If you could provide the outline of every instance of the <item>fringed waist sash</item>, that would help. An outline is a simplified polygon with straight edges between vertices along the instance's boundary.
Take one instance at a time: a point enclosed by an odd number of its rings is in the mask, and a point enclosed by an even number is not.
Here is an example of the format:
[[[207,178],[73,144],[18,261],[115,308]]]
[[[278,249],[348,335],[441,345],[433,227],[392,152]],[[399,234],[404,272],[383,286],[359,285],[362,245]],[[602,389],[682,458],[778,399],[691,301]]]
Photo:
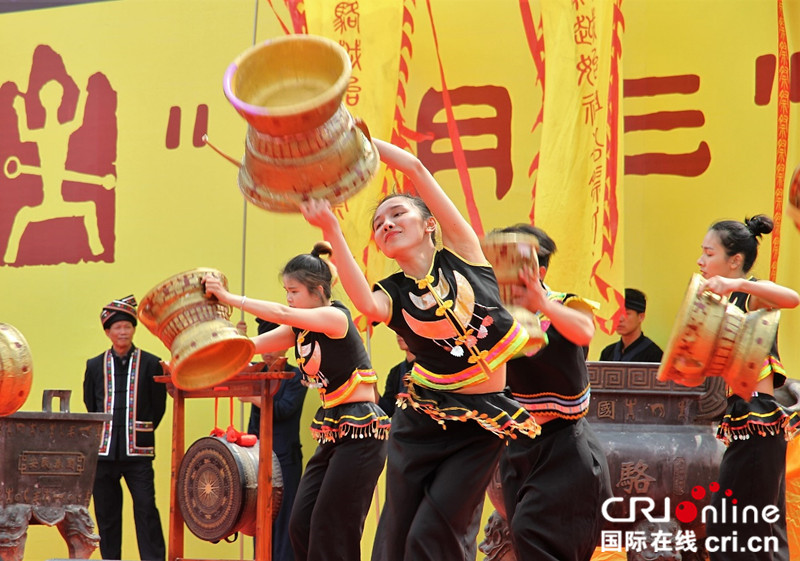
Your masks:
[[[518,433],[531,438],[541,433],[541,428],[527,411],[516,401],[504,393],[466,394],[433,390],[417,384],[407,379],[407,392],[398,394],[397,405],[402,408],[411,407],[416,411],[428,415],[446,430],[446,421],[458,421],[462,422],[473,420],[500,438],[516,438]]]
[[[312,437],[320,443],[333,442],[347,437],[352,438],[373,438],[384,440],[388,437],[390,426],[390,418],[377,404],[370,402],[353,402],[327,408],[321,407],[317,411],[311,425]]]
[[[729,397],[726,412],[717,430],[717,438],[727,445],[733,440],[744,440],[754,436],[765,436],[783,433],[788,441],[792,438],[800,425],[800,417],[798,413],[785,411],[772,395],[758,392],[754,392],[753,396],[749,402],[737,395]]]

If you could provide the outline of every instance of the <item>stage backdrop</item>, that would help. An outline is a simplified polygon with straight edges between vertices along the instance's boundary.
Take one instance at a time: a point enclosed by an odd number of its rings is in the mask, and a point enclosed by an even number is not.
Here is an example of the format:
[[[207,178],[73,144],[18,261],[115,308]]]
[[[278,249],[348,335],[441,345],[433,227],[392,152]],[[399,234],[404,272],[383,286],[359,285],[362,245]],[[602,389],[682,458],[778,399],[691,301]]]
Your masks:
[[[374,0],[355,2],[328,0],[150,0],[68,1],[0,0],[0,290],[0,322],[12,324],[27,337],[34,360],[34,386],[24,410],[37,410],[44,388],[72,389],[72,411],[82,411],[81,384],[86,360],[108,347],[98,316],[104,303],[133,293],[138,299],[168,276],[200,266],[215,267],[229,276],[232,291],[283,301],[278,270],[294,254],[308,251],[321,236],[296,214],[274,214],[246,204],[236,184],[236,168],[203,144],[202,135],[237,160],[243,154],[246,125],[222,94],[222,76],[229,63],[249,45],[290,33],[315,33],[337,40],[349,53],[354,69],[344,102],[349,111],[366,122],[374,136],[392,141],[419,155],[479,233],[518,222],[532,222],[548,231],[559,245],[547,281],[554,289],[581,294],[601,304],[590,360],[614,339],[613,326],[625,285],[640,288],[649,295],[645,332],[664,348],[710,222],[765,213],[776,218],[777,231],[764,239],[755,274],[800,289],[800,232],[782,216],[788,177],[800,161],[800,3],[780,0],[562,0],[546,2],[519,0]],[[382,171],[371,184],[339,209],[350,247],[372,282],[393,270],[369,240],[370,215],[382,193],[414,189],[404,178]],[[165,529],[169,513],[171,407],[157,433],[157,498]],[[209,545],[186,532],[186,557],[203,558],[253,557],[251,540]],[[790,376],[800,369],[800,310],[784,312],[779,341]],[[66,558],[66,548],[53,528],[31,527],[25,559]],[[377,370],[383,374],[403,357],[386,327],[365,333]],[[187,445],[213,429],[213,401],[195,400],[188,403]],[[124,558],[137,558],[130,502],[126,495]],[[168,359],[168,350],[141,325],[134,339],[138,345]],[[365,557],[370,551],[382,495],[378,492],[362,540]],[[319,399],[309,394],[303,424],[307,426]],[[245,319],[254,334],[254,318],[235,312],[233,320]],[[316,444],[304,433],[306,459]]]

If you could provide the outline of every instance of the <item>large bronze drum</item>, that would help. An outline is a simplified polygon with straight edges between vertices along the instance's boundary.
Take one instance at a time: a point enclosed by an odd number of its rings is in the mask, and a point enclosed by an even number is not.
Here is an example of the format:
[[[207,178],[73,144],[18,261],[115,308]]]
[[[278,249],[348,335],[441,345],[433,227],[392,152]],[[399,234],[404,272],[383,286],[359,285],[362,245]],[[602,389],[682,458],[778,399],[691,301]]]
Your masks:
[[[214,274],[227,288],[227,278],[218,270],[210,268],[197,268],[171,277],[153,288],[145,297],[139,307],[138,315],[143,324],[171,350],[170,370],[174,385],[180,389],[189,390],[211,387],[232,377],[248,365],[256,347],[250,339],[240,334],[230,320],[232,308],[213,298],[206,297],[201,283],[206,274]]]
[[[0,416],[14,414],[25,402],[31,389],[33,372],[31,351],[26,340],[20,331],[8,324],[0,323]]]
[[[308,35],[292,35],[274,39],[249,48],[233,61],[225,73],[223,87],[226,97],[249,124],[244,158],[238,176],[240,190],[248,201],[267,210],[283,212],[297,211],[300,203],[307,198],[325,199],[334,204],[340,203],[362,189],[377,171],[378,156],[365,125],[352,117],[341,102],[352,75],[349,54],[337,43],[327,38]]]
[[[217,542],[238,532],[250,536],[255,535],[257,516],[257,483],[259,463],[259,446],[243,447],[219,437],[204,437],[195,442],[187,450],[179,469],[176,487],[177,498],[181,512],[187,526],[193,534],[204,540]],[[272,457],[272,522],[277,515],[282,499],[283,483],[280,465],[274,451]]]
[[[694,273],[679,312],[658,372],[658,379],[662,381],[668,380],[687,386],[698,386],[709,376],[722,376],[730,387],[731,391],[749,400],[757,384],[759,372],[776,336],[780,310],[761,310],[745,313],[726,299],[709,291],[699,291],[705,279],[700,275]]]
[[[526,330],[529,336],[528,342],[520,353],[531,355],[541,349],[545,342],[545,337],[542,331],[539,317],[527,309],[513,304],[512,292],[514,286],[522,286],[518,275],[523,268],[528,267],[538,270],[539,266],[537,253],[539,248],[538,240],[534,235],[514,232],[490,232],[481,241],[482,251],[493,268],[498,282],[501,299],[504,303],[505,307]]]

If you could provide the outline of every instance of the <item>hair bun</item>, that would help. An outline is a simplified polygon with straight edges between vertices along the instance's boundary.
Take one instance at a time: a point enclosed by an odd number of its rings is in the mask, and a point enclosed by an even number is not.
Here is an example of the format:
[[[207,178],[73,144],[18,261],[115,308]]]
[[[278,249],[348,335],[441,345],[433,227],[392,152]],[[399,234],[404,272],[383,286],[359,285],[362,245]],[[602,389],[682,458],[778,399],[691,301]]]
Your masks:
[[[319,258],[327,265],[331,273],[331,286],[334,286],[338,281],[338,270],[331,260],[332,254],[333,252],[332,247],[329,242],[323,240],[316,243],[311,251],[311,255]]]
[[[326,241],[319,241],[312,247],[311,255],[322,258],[323,255],[328,256],[332,256],[332,246]]]
[[[763,214],[759,214],[750,218],[746,218],[744,222],[747,227],[757,239],[763,234],[770,234],[773,230],[774,224],[771,218]]]

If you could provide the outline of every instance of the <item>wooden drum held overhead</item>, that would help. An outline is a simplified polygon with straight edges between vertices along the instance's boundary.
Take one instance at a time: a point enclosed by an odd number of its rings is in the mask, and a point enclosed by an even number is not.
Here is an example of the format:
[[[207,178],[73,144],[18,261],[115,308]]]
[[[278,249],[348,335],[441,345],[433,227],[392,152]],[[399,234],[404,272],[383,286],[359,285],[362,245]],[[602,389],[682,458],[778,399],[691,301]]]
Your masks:
[[[15,413],[25,402],[31,390],[33,372],[31,352],[27,342],[21,332],[9,324],[0,323],[0,417]]]
[[[709,376],[720,376],[725,380],[732,392],[748,400],[756,387],[761,369],[775,339],[780,314],[779,310],[761,310],[745,313],[727,299],[708,291],[699,291],[704,282],[702,275],[694,274],[690,282],[657,374],[659,380],[668,380],[687,386],[698,386]]]
[[[229,65],[223,80],[224,93],[236,110],[249,124],[243,161],[238,176],[239,188],[248,201],[266,210],[281,212],[299,211],[299,204],[309,198],[325,199],[336,205],[364,188],[377,171],[379,158],[365,124],[351,116],[342,101],[349,83],[352,71],[349,55],[337,42],[323,37],[302,34],[275,38],[247,49]]]
[[[528,333],[529,339],[520,354],[531,355],[539,351],[545,343],[546,339],[542,330],[539,316],[525,308],[513,304],[513,286],[523,286],[518,275],[526,266],[538,271],[539,266],[537,253],[539,248],[538,239],[530,234],[515,232],[490,232],[481,241],[481,245],[484,255],[492,266],[497,279],[501,298],[506,308]]]
[[[230,320],[232,308],[213,298],[206,297],[201,283],[206,274],[214,274],[227,288],[227,279],[219,270],[208,268],[197,268],[171,277],[153,288],[145,297],[139,306],[138,315],[143,324],[164,343],[171,353],[170,367],[173,384],[180,389],[191,390],[211,387],[232,377],[248,365],[256,348],[250,339],[240,334]]]

